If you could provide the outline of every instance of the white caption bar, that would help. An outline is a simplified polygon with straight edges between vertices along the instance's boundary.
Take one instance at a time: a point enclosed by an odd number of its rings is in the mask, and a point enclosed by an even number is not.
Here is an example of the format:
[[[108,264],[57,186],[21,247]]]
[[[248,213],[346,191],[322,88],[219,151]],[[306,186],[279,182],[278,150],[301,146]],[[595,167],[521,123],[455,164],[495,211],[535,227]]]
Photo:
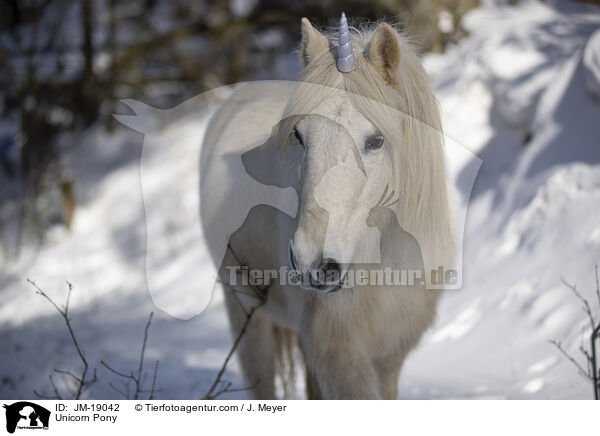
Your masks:
[[[273,435],[349,434],[462,435],[475,435],[588,434],[591,429],[596,429],[600,403],[592,401],[397,401],[393,402],[373,401],[200,401],[68,401],[5,401],[2,425],[17,435],[37,434],[32,430],[45,429],[43,435],[55,435],[160,434],[214,434],[225,433]]]

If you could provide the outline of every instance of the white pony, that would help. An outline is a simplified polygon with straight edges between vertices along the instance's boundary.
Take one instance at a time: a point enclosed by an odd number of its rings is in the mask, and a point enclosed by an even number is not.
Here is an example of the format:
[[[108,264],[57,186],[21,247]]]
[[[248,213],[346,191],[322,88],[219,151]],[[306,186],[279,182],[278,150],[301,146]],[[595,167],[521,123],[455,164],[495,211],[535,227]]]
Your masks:
[[[246,172],[263,185],[294,189],[298,196],[298,213],[293,217],[265,203],[251,208],[242,226],[229,237],[220,270],[232,332],[236,338],[256,300],[251,295],[267,295],[266,302],[254,312],[237,350],[250,395],[258,399],[276,398],[275,381],[284,352],[296,343],[303,357],[308,398],[343,399],[396,399],[399,372],[405,359],[434,320],[440,291],[428,289],[431,270],[452,267],[454,256],[454,233],[449,205],[439,109],[420,61],[406,39],[386,23],[349,33],[343,16],[339,34],[321,34],[304,18],[302,22],[302,80],[296,87],[265,83],[239,88],[211,119],[202,149],[201,211],[205,235],[215,234],[217,225],[231,215],[240,165],[230,171],[214,156],[240,156]],[[399,268],[422,271],[421,280],[409,283],[373,283],[370,271],[380,272]],[[263,282],[247,282],[248,270],[280,273],[287,268],[292,272],[287,278],[261,275]],[[363,269],[370,278],[367,282],[350,282],[350,272]],[[222,251],[215,240],[208,245],[220,264]]]

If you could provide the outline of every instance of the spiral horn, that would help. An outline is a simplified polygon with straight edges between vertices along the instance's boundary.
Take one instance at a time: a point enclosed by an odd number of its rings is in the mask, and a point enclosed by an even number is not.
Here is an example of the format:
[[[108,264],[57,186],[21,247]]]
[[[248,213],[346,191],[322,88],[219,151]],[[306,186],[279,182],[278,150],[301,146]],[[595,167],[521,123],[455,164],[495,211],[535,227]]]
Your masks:
[[[337,66],[339,71],[345,73],[353,71],[355,68],[355,60],[349,33],[347,20],[344,12],[342,12],[340,23],[339,33],[338,56]]]

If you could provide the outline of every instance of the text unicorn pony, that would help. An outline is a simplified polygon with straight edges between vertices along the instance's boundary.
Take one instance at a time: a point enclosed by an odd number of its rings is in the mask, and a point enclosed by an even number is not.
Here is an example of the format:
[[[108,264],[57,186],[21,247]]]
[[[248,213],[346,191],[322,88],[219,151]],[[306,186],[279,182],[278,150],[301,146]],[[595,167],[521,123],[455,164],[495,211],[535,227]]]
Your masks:
[[[441,290],[430,290],[430,271],[452,268],[455,254],[454,234],[447,192],[445,163],[439,110],[427,77],[418,58],[406,39],[385,22],[368,29],[350,31],[343,14],[338,33],[321,34],[303,17],[301,53],[303,67],[301,83],[292,87],[278,82],[239,87],[211,119],[202,149],[201,211],[205,235],[210,235],[230,213],[240,169],[227,171],[220,156],[240,156],[245,171],[263,185],[294,189],[298,196],[298,212],[294,217],[266,204],[252,207],[241,227],[229,236],[223,250],[216,239],[208,244],[220,269],[233,336],[246,328],[238,349],[244,375],[252,397],[263,399],[276,398],[275,380],[290,346],[299,345],[306,373],[308,398],[337,399],[396,399],[399,372],[405,359],[434,319]],[[385,272],[400,269],[419,272],[416,282],[379,282]],[[278,272],[289,268],[287,279],[271,277],[252,283],[253,271]],[[245,327],[246,319],[259,294],[267,297]],[[365,271],[370,279],[350,281],[352,271]]]

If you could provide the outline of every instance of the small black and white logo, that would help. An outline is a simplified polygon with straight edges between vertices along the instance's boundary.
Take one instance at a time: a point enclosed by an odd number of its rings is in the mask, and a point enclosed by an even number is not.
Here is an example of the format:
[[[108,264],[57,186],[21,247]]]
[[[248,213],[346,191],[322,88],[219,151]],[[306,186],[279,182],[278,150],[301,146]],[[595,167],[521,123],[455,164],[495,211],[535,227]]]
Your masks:
[[[31,402],[21,401],[23,402],[17,402],[10,405],[4,405],[6,417],[6,430],[10,433],[14,433],[16,429],[48,429],[51,412],[43,407]]]

